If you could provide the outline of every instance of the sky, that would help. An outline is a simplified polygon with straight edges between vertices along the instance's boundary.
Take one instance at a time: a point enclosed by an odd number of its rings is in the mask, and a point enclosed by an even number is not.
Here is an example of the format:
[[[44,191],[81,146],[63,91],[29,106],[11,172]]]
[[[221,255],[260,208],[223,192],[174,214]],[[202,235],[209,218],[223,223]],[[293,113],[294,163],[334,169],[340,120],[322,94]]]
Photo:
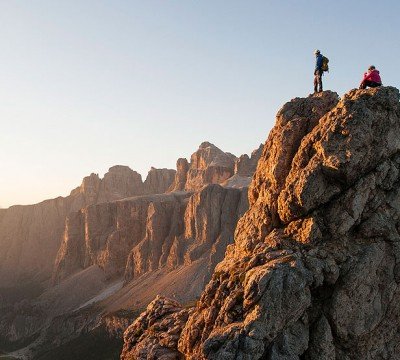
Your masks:
[[[59,196],[65,196],[81,183],[83,177],[93,172],[103,176],[112,165],[127,165],[142,174],[144,180],[151,166],[159,168],[175,168],[177,158],[190,156],[203,141],[210,141],[223,150],[239,155],[249,153],[266,140],[278,109],[291,98],[308,96],[313,90],[314,49],[318,49],[330,59],[330,73],[323,77],[324,89],[336,91],[340,96],[358,85],[364,71],[372,64],[380,71],[384,85],[400,86],[398,63],[400,56],[399,1],[303,0],[282,1],[192,0],[95,0],[0,0],[0,208],[18,204],[30,204]]]

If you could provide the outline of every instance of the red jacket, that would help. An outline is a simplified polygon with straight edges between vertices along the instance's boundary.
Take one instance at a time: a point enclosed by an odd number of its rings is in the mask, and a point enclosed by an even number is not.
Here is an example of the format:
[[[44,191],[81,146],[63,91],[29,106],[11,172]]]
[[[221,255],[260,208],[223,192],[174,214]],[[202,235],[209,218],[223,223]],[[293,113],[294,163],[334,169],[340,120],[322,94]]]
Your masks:
[[[379,71],[375,69],[369,72],[364,73],[363,81],[372,81],[378,83],[382,83],[379,73]]]

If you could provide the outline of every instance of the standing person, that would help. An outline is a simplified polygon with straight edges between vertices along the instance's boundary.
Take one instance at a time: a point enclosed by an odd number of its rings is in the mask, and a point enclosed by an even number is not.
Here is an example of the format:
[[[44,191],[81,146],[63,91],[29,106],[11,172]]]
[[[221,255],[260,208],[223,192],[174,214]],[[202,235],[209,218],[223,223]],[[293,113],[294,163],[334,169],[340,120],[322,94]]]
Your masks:
[[[372,65],[368,68],[368,71],[364,73],[363,79],[360,84],[359,89],[366,89],[367,86],[372,87],[378,87],[382,85],[382,83],[380,75],[378,69],[377,71],[375,67],[376,66]]]
[[[321,50],[315,50],[314,53],[316,57],[316,60],[314,74],[314,92],[322,92],[323,90],[322,80],[323,68],[322,70],[323,62],[323,56],[320,51]]]

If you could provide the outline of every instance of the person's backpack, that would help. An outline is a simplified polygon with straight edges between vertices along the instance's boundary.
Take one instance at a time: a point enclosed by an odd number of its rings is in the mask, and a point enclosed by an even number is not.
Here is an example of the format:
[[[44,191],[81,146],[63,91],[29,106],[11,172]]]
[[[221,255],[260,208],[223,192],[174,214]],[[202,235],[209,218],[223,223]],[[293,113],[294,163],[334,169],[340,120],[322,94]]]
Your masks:
[[[327,57],[323,56],[322,59],[322,63],[321,70],[324,72],[329,72],[329,65],[328,67],[329,59]]]

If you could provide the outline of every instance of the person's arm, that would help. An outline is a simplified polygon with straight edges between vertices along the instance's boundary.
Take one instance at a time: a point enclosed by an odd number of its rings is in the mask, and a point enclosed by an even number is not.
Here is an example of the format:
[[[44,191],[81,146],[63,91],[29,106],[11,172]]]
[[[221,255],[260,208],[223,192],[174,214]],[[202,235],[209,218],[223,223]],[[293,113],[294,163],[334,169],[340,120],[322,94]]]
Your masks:
[[[320,70],[322,67],[322,55],[319,55],[318,57],[317,55],[316,62],[315,70]]]
[[[360,87],[360,89],[364,87],[363,86],[364,83],[367,79],[368,74],[366,71],[363,76],[363,78],[361,82],[360,83],[359,89]]]
[[[372,72],[366,72],[365,74],[364,72],[364,76],[363,80],[371,80]]]

